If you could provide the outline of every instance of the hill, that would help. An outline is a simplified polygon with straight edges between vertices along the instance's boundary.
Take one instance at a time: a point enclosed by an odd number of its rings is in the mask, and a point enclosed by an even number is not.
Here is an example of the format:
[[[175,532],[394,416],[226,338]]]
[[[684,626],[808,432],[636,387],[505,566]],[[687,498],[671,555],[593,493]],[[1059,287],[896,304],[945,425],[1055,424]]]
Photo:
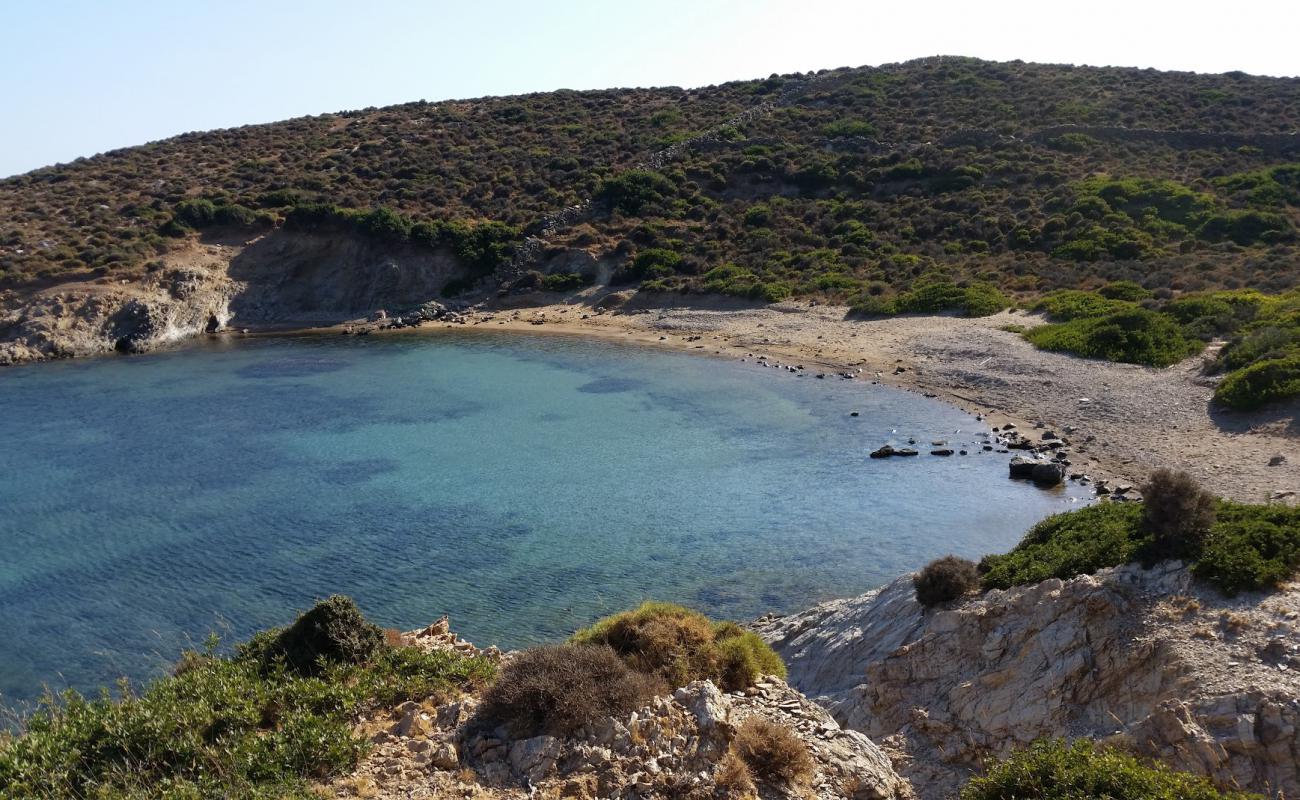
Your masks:
[[[11,287],[132,274],[171,245],[169,223],[267,225],[290,216],[292,207],[323,202],[344,209],[389,208],[416,221],[495,223],[534,234],[554,212],[596,198],[598,203],[549,237],[550,243],[630,256],[660,247],[675,255],[631,261],[631,278],[653,277],[675,287],[753,283],[757,295],[899,289],[928,274],[987,279],[1015,292],[1083,285],[1126,277],[1175,289],[1292,286],[1300,170],[1300,80],[934,58],[894,65],[784,76],[696,89],[573,91],[360,110],[173,138],[32,172],[0,182],[0,281]]]
[[[182,136],[0,180],[0,340],[25,343],[5,360],[79,353],[93,346],[56,340],[54,328],[94,328],[90,339],[111,345],[133,335],[118,310],[176,300],[179,267],[216,263],[215,279],[198,308],[150,312],[169,330],[189,332],[237,321],[340,318],[498,287],[574,291],[592,283],[638,286],[646,293],[731,294],[765,303],[802,295],[847,304],[866,314],[955,309],[974,315],[1061,289],[1097,289],[1122,280],[1138,284],[1138,294],[1118,299],[1155,307],[1183,293],[1246,288],[1277,293],[1296,286],[1300,180],[1300,80],[936,58],[898,64],[787,75],[688,90],[678,88],[574,91],[374,108]],[[1228,323],[1174,319],[1191,328],[1165,348],[1142,344],[1152,337],[1171,338],[1172,323],[1134,312],[1039,334],[1039,346],[1140,363],[1164,364],[1191,353],[1208,337],[1276,327],[1290,332],[1258,352],[1284,364],[1255,374],[1239,406],[1286,391],[1296,369],[1288,304],[1252,304]],[[234,247],[196,259],[197,241]],[[378,274],[390,260],[400,274]]]

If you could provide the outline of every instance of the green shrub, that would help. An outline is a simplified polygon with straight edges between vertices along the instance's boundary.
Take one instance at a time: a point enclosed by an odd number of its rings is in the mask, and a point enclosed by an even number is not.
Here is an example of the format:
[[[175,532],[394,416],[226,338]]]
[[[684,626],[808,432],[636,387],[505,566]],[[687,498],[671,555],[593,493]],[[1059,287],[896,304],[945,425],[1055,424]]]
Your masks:
[[[264,670],[255,659],[218,657],[214,637],[206,653],[187,655],[174,676],[156,680],[137,695],[124,685],[118,700],[105,691],[98,699],[87,699],[73,691],[46,697],[13,738],[0,737],[0,782],[6,797],[76,798],[177,797],[310,797],[310,782],[351,771],[368,745],[351,731],[357,715],[368,709],[437,694],[448,695],[485,684],[494,671],[491,663],[450,653],[430,653],[408,648],[379,648],[363,663],[333,661],[309,676],[282,669]]]
[[[669,603],[647,602],[636,609],[607,617],[575,633],[569,641],[579,645],[608,645],[635,670],[662,677],[674,688],[695,680],[710,679],[726,690],[742,689],[751,685],[762,675],[769,674],[785,677],[785,666],[773,650],[754,633],[729,622],[714,623],[698,612]]]
[[[1137,307],[1098,317],[1086,317],[1035,328],[1024,334],[1025,338],[1040,349],[1066,352],[1085,357],[1162,367],[1169,366],[1199,352],[1204,347],[1201,342],[1187,338],[1181,328],[1168,316]]]
[[[353,600],[347,596],[336,595],[318,603],[300,616],[289,626],[258,633],[238,649],[238,659],[252,662],[265,672],[282,666],[304,675],[316,674],[330,665],[338,663],[357,664],[369,660],[384,642],[382,629],[366,621]]]
[[[1096,318],[1134,307],[1129,302],[1104,297],[1097,293],[1080,290],[1057,290],[1041,297],[1031,306],[1031,310],[1042,312],[1054,321],[1064,322],[1082,318]]]
[[[1141,490],[1143,497],[1143,525],[1153,536],[1153,556],[1161,558],[1175,558],[1194,559],[1199,556],[1215,520],[1216,500],[1213,495],[1206,491],[1188,474],[1167,469],[1154,470]]]
[[[628,280],[657,279],[664,279],[674,277],[683,262],[682,256],[674,251],[662,248],[650,248],[637,254],[627,269],[624,278]]]
[[[980,563],[983,589],[1004,589],[1019,585],[1035,583],[1051,578],[1066,579],[1136,560],[1149,537],[1141,528],[1142,510],[1137,504],[1101,503],[1051,516],[1032,527],[1015,547],[1006,554],[985,556]]]
[[[1273,588],[1292,577],[1300,567],[1300,510],[1279,505],[1245,505],[1225,503],[1219,506],[1217,523],[1208,536],[1201,555],[1193,569],[1195,575],[1212,583],[1229,595],[1244,591]]]
[[[1161,764],[1146,764],[1127,753],[1080,739],[1070,745],[1062,740],[1041,740],[992,765],[983,776],[973,778],[961,791],[961,800],[1127,800],[1263,800],[1263,796],[1219,791],[1208,779],[1174,771]]]
[[[1226,376],[1216,389],[1214,396],[1215,402],[1239,410],[1253,410],[1276,401],[1300,396],[1300,353],[1288,357],[1262,360]]]
[[[936,281],[923,284],[895,298],[892,303],[893,313],[933,313],[956,310],[970,317],[988,316],[1010,306],[1010,300],[994,286],[982,282],[963,287],[947,281]]]
[[[542,288],[547,291],[560,292],[567,292],[582,288],[591,282],[580,273],[554,273],[545,276],[542,282]]]
[[[912,577],[917,601],[922,605],[928,607],[958,599],[980,588],[980,577],[976,564],[970,560],[951,555],[933,560]]]
[[[1218,213],[1206,219],[1198,231],[1198,235],[1211,241],[1231,241],[1239,245],[1248,246],[1262,242],[1275,242],[1292,232],[1292,226],[1288,218],[1283,214],[1249,210],[1230,210]]]
[[[508,662],[497,680],[486,690],[475,723],[489,729],[504,725],[514,737],[525,738],[543,734],[564,736],[606,717],[626,715],[669,689],[659,678],[632,669],[607,646],[567,644],[532,648],[522,652]]]
[[[1136,561],[1150,562],[1170,555],[1155,543],[1142,503],[1103,503],[1046,518],[1031,529],[1017,546],[1006,554],[985,556],[980,565],[984,590],[1036,583],[1053,577],[1065,579]],[[1215,505],[1214,522],[1204,536],[1199,555],[1193,558],[1193,572],[1227,594],[1274,587],[1300,570],[1300,510],[1276,505],[1255,505],[1218,501]],[[1192,515],[1204,520],[1203,509]]]
[[[842,119],[827,124],[822,127],[822,135],[831,138],[854,137],[874,137],[877,132],[875,126],[864,120],[856,120]]]
[[[660,173],[647,170],[629,170],[604,180],[596,193],[596,197],[627,215],[638,215],[646,206],[663,202],[668,197],[675,193],[675,186],[670,180]]]
[[[1098,292],[1102,297],[1112,300],[1132,302],[1137,302],[1152,297],[1152,292],[1134,281],[1116,281],[1103,286]]]

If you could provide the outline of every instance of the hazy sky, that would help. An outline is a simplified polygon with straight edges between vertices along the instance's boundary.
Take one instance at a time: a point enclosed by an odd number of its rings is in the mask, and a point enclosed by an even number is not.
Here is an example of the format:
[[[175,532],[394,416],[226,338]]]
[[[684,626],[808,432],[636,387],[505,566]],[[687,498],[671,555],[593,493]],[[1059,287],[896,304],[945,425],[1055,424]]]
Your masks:
[[[1095,0],[1060,2],[801,0],[796,2],[712,0],[461,2],[179,0],[146,3],[139,0],[0,0],[0,176],[185,132],[421,99],[433,100],[546,90],[661,85],[696,86],[785,72],[892,62],[936,54],[1216,72],[1235,70],[1271,75],[1300,75],[1300,2],[1293,0],[1218,2],[1159,2]]]

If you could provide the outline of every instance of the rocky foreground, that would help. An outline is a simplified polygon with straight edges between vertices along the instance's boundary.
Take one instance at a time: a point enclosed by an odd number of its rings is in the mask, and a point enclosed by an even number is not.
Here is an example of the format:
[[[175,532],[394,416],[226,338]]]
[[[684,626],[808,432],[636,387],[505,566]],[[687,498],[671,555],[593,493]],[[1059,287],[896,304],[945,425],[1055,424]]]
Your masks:
[[[1041,737],[1086,737],[1124,745],[1183,770],[1208,776],[1220,784],[1289,797],[1300,796],[1300,588],[1230,599],[1193,582],[1189,571],[1176,561],[1147,570],[1133,564],[1089,575],[987,594],[945,610],[924,611],[917,602],[908,576],[857,598],[829,602],[797,615],[762,619],[757,628],[788,664],[790,683],[828,709],[841,726],[861,732],[885,748],[921,799],[947,797],[986,760]]]
[[[895,772],[884,752],[860,732],[841,728],[826,711],[776,677],[767,677],[745,691],[723,693],[710,681],[695,681],[625,717],[611,717],[563,739],[545,735],[513,740],[502,730],[482,731],[473,724],[480,699],[472,695],[452,702],[408,702],[362,721],[360,727],[375,746],[356,772],[325,787],[333,796],[377,798],[511,798],[534,797],[609,798],[679,797],[705,798],[746,796],[747,779],[738,780],[728,764],[738,728],[751,718],[764,718],[794,733],[813,760],[812,774],[792,785],[761,783],[756,788],[761,797],[850,798],[877,800],[912,798],[910,785]],[[447,631],[445,619],[425,630],[403,635],[407,644],[432,649],[455,649],[466,654],[480,652]],[[482,652],[492,658],[511,658],[490,648]]]
[[[1230,599],[1195,583],[1182,563],[1167,562],[1149,570],[1132,565],[1064,581],[1055,579],[926,611],[916,601],[909,575],[861,597],[828,602],[797,615],[759,619],[755,626],[788,663],[789,682],[768,676],[746,691],[723,692],[707,681],[695,681],[625,717],[609,718],[565,738],[542,736],[520,739],[473,726],[479,698],[405,703],[362,720],[359,728],[376,745],[357,771],[323,788],[336,797],[403,798],[442,797],[715,798],[719,797],[948,798],[989,760],[1043,737],[1083,737],[1118,745],[1228,786],[1284,797],[1300,795],[1300,587]],[[791,730],[813,758],[812,774],[797,784],[738,785],[729,766],[738,729],[757,716]],[[404,635],[407,644],[485,654],[508,661],[513,655],[477,650],[448,631],[445,622]]]

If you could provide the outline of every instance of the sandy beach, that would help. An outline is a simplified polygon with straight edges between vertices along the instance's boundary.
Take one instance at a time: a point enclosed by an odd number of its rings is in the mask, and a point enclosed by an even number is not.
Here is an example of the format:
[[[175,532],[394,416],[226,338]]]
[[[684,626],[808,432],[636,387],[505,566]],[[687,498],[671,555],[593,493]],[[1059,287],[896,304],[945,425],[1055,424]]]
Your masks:
[[[1038,317],[1014,311],[974,320],[943,315],[866,320],[848,319],[846,308],[797,302],[763,306],[723,302],[640,308],[631,303],[616,311],[600,311],[587,302],[569,302],[515,308],[487,305],[472,308],[454,322],[427,323],[418,330],[488,326],[494,330],[556,335],[595,336],[753,362],[764,356],[768,364],[803,365],[806,373],[854,373],[857,379],[939,396],[1000,426],[1012,421],[1024,431],[1040,423],[1070,438],[1072,471],[1135,485],[1156,467],[1185,469],[1222,496],[1244,502],[1276,501],[1296,504],[1300,486],[1300,403],[1285,404],[1252,414],[1223,412],[1210,406],[1214,380],[1202,373],[1203,362],[1213,350],[1166,369],[1093,361],[1037,350],[1004,326],[1042,324]],[[773,369],[774,378],[792,374]]]

